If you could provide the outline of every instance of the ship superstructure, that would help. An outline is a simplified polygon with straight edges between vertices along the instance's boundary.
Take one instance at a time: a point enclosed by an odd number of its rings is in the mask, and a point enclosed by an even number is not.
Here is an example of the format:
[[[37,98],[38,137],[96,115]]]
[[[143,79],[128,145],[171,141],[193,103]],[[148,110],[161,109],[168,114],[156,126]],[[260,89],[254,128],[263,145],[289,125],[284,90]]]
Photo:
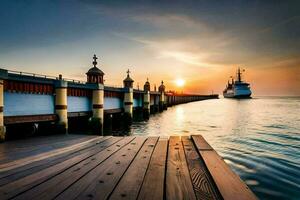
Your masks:
[[[236,78],[235,80],[232,76],[230,81],[228,81],[227,85],[224,91],[223,92],[223,96],[226,98],[251,98],[251,94],[252,94],[249,83],[243,81],[242,78],[242,73],[240,68],[239,67],[236,74]],[[243,72],[245,71],[244,69]]]

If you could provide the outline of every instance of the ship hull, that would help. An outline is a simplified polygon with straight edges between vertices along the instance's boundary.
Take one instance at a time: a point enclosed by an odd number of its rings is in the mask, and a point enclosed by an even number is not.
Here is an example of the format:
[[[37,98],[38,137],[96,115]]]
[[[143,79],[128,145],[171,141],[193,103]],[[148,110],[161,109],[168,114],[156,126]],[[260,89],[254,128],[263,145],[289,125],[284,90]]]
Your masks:
[[[251,94],[244,95],[240,95],[228,94],[223,94],[224,98],[228,98],[241,99],[248,99],[252,98],[251,95]]]

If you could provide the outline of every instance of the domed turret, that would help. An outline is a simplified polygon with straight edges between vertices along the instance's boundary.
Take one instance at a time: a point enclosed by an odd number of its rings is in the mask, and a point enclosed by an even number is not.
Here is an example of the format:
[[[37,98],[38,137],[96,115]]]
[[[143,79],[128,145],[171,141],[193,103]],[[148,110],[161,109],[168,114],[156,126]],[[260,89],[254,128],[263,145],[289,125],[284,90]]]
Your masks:
[[[162,81],[160,86],[159,87],[159,92],[162,92],[160,93],[165,92],[165,89],[164,82]]]
[[[98,59],[95,54],[93,58],[93,61],[94,59],[93,64],[94,66],[88,70],[87,74],[86,72],[87,78],[87,82],[90,83],[98,83],[103,84],[103,78],[104,74],[100,69],[96,67],[97,63],[96,59],[97,60]]]
[[[144,91],[150,91],[150,84],[148,78],[147,79],[147,80],[144,85]]]
[[[133,88],[133,84],[134,80],[131,78],[129,74],[130,74],[129,68],[127,72],[127,76],[123,81],[125,89],[126,88]]]

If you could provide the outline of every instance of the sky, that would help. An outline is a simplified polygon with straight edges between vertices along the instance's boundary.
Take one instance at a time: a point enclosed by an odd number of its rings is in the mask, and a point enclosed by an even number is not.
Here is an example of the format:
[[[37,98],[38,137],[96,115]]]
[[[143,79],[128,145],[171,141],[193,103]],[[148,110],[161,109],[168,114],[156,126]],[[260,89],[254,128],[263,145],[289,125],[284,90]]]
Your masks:
[[[80,0],[59,1],[55,0],[0,0],[0,68],[57,76],[62,73],[63,77],[81,80],[86,80],[85,74],[92,65],[92,58],[95,53],[98,57],[98,66],[105,74],[105,84],[118,86],[122,85],[122,81],[125,77],[128,68],[131,72],[131,76],[135,81],[133,86],[141,88],[148,77],[152,87],[159,84],[163,80],[168,90],[175,90],[187,93],[208,94],[212,92],[221,94],[230,76],[235,74],[237,67],[245,68],[244,79],[251,84],[254,95],[280,95],[291,96],[300,95],[300,1],[278,0],[259,1],[255,0],[210,1],[194,0],[131,1],[119,0],[110,1]],[[182,88],[176,85],[176,79],[185,79],[185,84]]]

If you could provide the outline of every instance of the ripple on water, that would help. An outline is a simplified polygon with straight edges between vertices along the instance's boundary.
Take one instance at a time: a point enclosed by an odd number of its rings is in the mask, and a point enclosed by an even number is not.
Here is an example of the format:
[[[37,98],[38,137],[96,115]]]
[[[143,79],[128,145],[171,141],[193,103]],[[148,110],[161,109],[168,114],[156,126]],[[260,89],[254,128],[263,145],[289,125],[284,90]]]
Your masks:
[[[260,199],[300,199],[300,122],[300,115],[295,111],[300,110],[300,98],[257,98],[252,100],[240,101],[225,99],[213,100],[196,102],[177,106],[171,108],[161,114],[152,116],[148,122],[137,124],[132,132],[142,135],[178,135],[201,134],[210,144],[224,159],[229,165],[246,183]]]

